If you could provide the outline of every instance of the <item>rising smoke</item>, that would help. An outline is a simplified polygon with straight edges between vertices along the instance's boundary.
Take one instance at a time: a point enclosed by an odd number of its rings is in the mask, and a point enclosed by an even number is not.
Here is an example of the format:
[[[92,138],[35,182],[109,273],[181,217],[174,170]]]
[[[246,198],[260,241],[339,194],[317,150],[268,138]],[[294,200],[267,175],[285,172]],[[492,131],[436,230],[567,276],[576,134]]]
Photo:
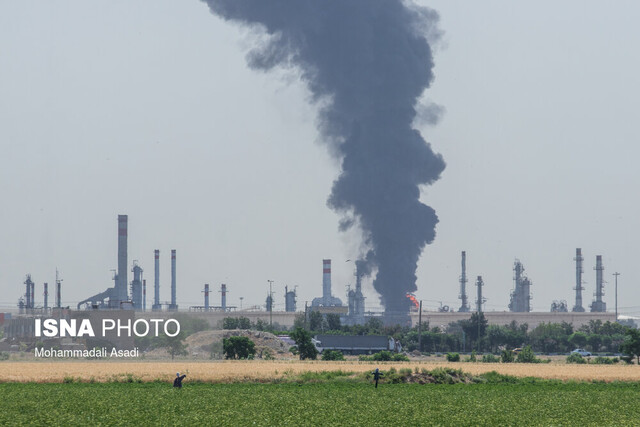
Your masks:
[[[416,117],[417,100],[434,79],[431,43],[439,36],[437,12],[398,0],[204,0],[215,14],[227,20],[261,28],[270,36],[248,53],[248,64],[255,69],[269,70],[276,67],[295,67],[320,106],[318,121],[323,138],[342,162],[341,174],[334,184],[327,205],[344,216],[339,227],[344,230],[357,225],[363,233],[363,258],[357,263],[363,275],[375,274],[374,287],[379,292],[388,321],[405,319],[411,303],[405,294],[416,290],[416,270],[419,257],[425,245],[433,241],[438,218],[432,208],[420,202],[420,186],[430,184],[438,179],[445,166],[444,161],[411,125]],[[427,117],[426,123],[438,118]]]

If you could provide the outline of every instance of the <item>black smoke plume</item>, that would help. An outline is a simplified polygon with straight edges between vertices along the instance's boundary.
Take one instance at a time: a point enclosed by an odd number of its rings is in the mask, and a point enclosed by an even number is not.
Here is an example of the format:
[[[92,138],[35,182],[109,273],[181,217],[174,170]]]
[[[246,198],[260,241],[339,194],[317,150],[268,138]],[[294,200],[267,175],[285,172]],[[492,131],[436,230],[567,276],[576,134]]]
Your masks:
[[[227,20],[262,29],[268,36],[247,55],[251,68],[267,70],[277,67],[296,68],[320,107],[319,128],[324,138],[341,161],[341,174],[334,184],[327,205],[342,214],[341,230],[357,225],[363,233],[363,258],[359,264],[361,271],[375,273],[374,287],[380,294],[387,319],[406,320],[410,304],[405,293],[415,291],[417,262],[425,244],[433,241],[438,218],[432,208],[420,202],[420,186],[430,184],[438,179],[445,166],[444,161],[412,126],[416,114],[417,100],[433,80],[433,60],[430,42],[438,37],[438,14],[432,10],[397,0],[204,0],[215,14]]]

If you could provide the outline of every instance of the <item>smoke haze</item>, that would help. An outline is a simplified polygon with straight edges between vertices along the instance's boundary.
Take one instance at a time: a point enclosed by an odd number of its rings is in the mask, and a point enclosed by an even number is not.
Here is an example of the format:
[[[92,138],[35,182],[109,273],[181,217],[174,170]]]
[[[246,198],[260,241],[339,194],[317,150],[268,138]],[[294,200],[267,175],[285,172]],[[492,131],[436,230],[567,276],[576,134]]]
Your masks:
[[[415,291],[417,262],[425,245],[433,241],[438,218],[432,208],[420,202],[420,186],[430,184],[438,179],[445,166],[444,161],[412,126],[416,116],[417,100],[433,80],[432,42],[439,36],[437,12],[397,0],[314,1],[310,0],[205,0],[212,12],[226,20],[261,28],[269,35],[250,51],[247,57],[249,67],[267,71],[275,67],[296,67],[320,108],[317,127],[341,163],[341,172],[333,187],[327,205],[344,216],[340,223],[341,231],[358,226],[363,234],[362,259],[357,263],[363,274],[375,274],[374,287],[380,295],[387,317],[405,317],[411,304],[405,293]],[[430,108],[422,122],[436,122],[442,110]]]

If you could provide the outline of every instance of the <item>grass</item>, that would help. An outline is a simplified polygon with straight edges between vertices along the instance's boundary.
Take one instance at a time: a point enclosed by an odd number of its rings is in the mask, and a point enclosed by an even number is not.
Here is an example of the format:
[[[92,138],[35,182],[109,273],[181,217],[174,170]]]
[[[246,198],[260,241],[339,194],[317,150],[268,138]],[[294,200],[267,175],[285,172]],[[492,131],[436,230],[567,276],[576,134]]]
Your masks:
[[[0,384],[0,393],[3,397],[0,425],[94,425],[98,424],[149,425],[207,425],[230,426],[255,425],[409,425],[636,425],[640,415],[640,386],[635,383],[614,383],[602,384],[547,381],[529,383],[525,381],[451,385],[385,384],[375,390],[371,384],[339,382],[279,384],[239,383],[233,384],[185,384],[184,389],[174,389],[165,383],[91,383],[49,384],[12,383]]]

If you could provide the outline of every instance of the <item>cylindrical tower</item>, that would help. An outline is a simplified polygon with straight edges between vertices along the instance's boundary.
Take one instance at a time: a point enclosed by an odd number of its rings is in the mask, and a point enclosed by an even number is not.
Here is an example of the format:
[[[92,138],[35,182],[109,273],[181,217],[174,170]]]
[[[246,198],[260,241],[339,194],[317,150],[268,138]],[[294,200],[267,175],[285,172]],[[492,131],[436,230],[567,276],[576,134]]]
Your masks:
[[[596,290],[595,295],[596,299],[591,306],[591,312],[606,312],[606,304],[603,300],[604,292],[604,286],[603,275],[604,267],[602,264],[602,256],[597,254],[596,261]]]
[[[226,312],[226,298],[227,288],[226,284],[221,284],[221,307],[223,312]]]
[[[171,301],[169,309],[175,311],[178,309],[176,301],[176,250],[172,248],[171,253]]]
[[[44,310],[47,311],[48,307],[48,283],[45,282],[44,285],[44,294],[43,292],[44,298]]]
[[[477,276],[477,280],[476,284],[477,288],[477,300],[476,302],[477,308],[476,312],[481,313],[482,311],[482,305],[484,301],[482,295],[482,287],[484,286],[482,278],[482,276]]]
[[[576,255],[574,259],[576,262],[576,284],[574,288],[576,292],[575,299],[575,304],[572,310],[574,312],[584,312],[585,310],[583,306],[582,295],[582,290],[584,290],[582,277],[583,271],[583,259],[581,251],[581,248],[576,248]]]
[[[205,284],[204,287],[204,306],[206,311],[210,310],[209,309],[209,284]]]
[[[143,282],[143,292],[142,309],[144,311],[146,311],[146,279],[144,279]]]
[[[159,259],[159,255],[160,251],[156,249],[154,252],[155,263],[154,278],[154,301],[152,307],[152,311],[161,311],[160,298],[160,285],[159,278],[160,272]]]
[[[331,259],[324,259],[323,262],[323,306],[330,306],[332,301],[331,300]]]
[[[459,309],[460,312],[469,312],[470,310],[468,299],[466,292],[467,277],[466,274],[466,251],[462,251],[461,256],[461,265],[460,288],[460,292],[461,306]]]
[[[120,302],[128,300],[128,296],[127,287],[128,283],[127,274],[128,276],[127,267],[127,249],[128,227],[128,215],[118,215],[118,260],[117,283],[117,298]]]

